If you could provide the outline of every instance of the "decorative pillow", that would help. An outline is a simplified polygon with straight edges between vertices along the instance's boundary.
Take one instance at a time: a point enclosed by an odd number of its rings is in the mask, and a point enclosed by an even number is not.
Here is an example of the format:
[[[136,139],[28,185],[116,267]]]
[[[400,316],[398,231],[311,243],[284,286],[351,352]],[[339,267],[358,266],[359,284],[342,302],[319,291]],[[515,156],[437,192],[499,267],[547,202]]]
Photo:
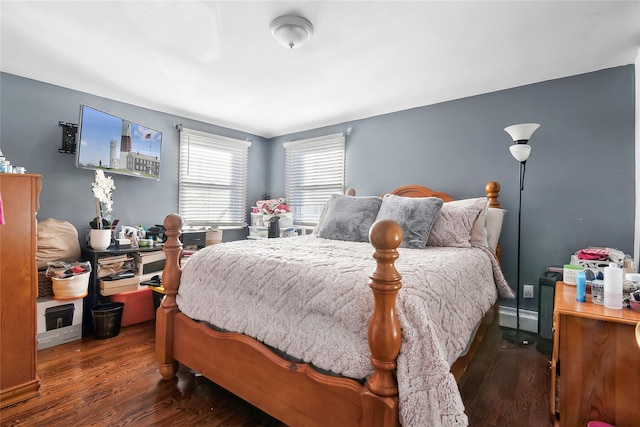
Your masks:
[[[319,225],[318,234],[319,237],[327,239],[362,242],[369,242],[368,235],[370,227],[375,221],[382,202],[382,198],[375,196],[366,196],[360,197],[335,194],[328,200],[326,214]]]
[[[435,220],[431,233],[427,242],[427,246],[448,247],[471,247],[471,240],[472,230],[476,221],[486,204],[486,198],[483,202],[476,199],[465,199],[465,200],[446,202],[443,206]]]
[[[311,234],[318,234],[321,225],[326,215],[330,200],[328,200],[324,205],[320,215],[318,221]]]
[[[507,211],[503,209],[499,208],[488,208],[486,220],[485,225],[487,233],[487,238],[488,246],[494,253],[496,250],[501,231],[504,216]]]
[[[487,212],[489,207],[489,201],[487,198],[483,197],[484,198],[467,199],[470,203],[474,200],[473,205],[481,207],[481,211],[475,221],[471,230],[471,243],[477,245],[481,245],[488,246],[487,239],[486,226],[485,228]],[[463,202],[462,200],[459,202]]]
[[[443,204],[442,200],[436,197],[416,198],[398,196],[391,194],[386,194],[382,200],[382,204],[378,213],[376,220],[391,219],[395,221],[401,226],[403,233],[403,241],[400,247],[421,249],[426,247],[426,243],[434,221]]]

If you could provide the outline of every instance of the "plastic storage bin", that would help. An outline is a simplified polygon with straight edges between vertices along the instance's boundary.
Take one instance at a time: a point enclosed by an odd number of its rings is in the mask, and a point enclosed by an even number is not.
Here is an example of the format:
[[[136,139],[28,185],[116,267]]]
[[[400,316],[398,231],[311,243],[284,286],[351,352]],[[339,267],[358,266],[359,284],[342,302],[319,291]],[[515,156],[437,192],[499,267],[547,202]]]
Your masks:
[[[124,307],[122,315],[121,326],[127,326],[154,319],[155,314],[152,290],[147,288],[129,292],[122,293],[111,296],[111,301],[123,303]]]
[[[268,236],[268,228],[266,227],[249,226],[249,237],[252,238],[267,238]]]

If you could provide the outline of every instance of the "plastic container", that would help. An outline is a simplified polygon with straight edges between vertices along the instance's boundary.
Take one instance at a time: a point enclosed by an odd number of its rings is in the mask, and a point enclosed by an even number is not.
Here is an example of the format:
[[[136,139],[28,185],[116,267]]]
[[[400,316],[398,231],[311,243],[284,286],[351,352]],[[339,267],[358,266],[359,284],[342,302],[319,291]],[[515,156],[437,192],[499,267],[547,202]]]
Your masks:
[[[222,243],[223,235],[223,230],[217,229],[207,230],[206,235],[205,241],[206,246],[209,246],[218,244]]]
[[[95,334],[96,339],[106,339],[116,337],[120,331],[123,310],[125,304],[121,302],[111,302],[97,305],[91,309],[92,313],[92,317]]]
[[[268,227],[249,226],[249,237],[258,238],[267,238],[268,236]]]
[[[586,302],[586,273],[583,271],[576,271],[576,302]]]
[[[153,302],[152,290],[148,288],[134,291],[121,293],[111,296],[111,302],[125,303],[124,304],[121,321],[121,326],[123,327],[143,322],[154,319],[155,315],[154,303]]]
[[[623,270],[615,263],[610,263],[609,266],[604,268],[604,306],[611,309],[622,309]]]
[[[594,304],[603,305],[604,303],[604,280],[593,280],[591,285],[591,289],[592,301]]]
[[[256,212],[252,212],[251,215],[251,226],[264,226],[263,218],[263,214],[257,211],[256,207]]]
[[[576,273],[579,271],[584,271],[583,267],[575,265],[569,264],[565,264],[563,270],[563,282],[568,285],[576,285]]]

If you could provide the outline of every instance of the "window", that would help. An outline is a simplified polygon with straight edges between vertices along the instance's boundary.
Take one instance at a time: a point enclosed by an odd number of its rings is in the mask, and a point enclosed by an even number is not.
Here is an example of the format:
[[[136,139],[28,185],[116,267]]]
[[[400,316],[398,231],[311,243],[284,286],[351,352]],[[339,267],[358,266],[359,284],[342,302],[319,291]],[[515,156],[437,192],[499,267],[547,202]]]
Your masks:
[[[247,201],[248,153],[251,142],[239,140],[183,128],[180,134],[179,197],[179,212],[186,225],[246,226]]]
[[[285,153],[285,198],[293,213],[294,223],[301,225],[309,225],[316,224],[326,202],[332,194],[344,192],[345,161],[345,136],[342,133],[321,137],[284,143]]]

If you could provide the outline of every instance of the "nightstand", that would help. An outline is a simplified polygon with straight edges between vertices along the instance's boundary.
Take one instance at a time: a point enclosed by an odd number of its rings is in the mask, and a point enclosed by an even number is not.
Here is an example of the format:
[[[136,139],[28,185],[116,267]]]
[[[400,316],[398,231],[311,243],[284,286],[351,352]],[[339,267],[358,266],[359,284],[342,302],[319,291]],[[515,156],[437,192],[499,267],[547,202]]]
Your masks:
[[[592,303],[589,296],[584,304],[576,302],[576,287],[557,282],[555,294],[554,315],[554,341],[551,365],[551,412],[559,418],[559,426],[586,426],[589,420],[605,421],[617,427],[638,426],[640,413],[637,403],[640,395],[640,350],[635,342],[635,328],[640,319],[640,313],[627,308],[616,310]]]

